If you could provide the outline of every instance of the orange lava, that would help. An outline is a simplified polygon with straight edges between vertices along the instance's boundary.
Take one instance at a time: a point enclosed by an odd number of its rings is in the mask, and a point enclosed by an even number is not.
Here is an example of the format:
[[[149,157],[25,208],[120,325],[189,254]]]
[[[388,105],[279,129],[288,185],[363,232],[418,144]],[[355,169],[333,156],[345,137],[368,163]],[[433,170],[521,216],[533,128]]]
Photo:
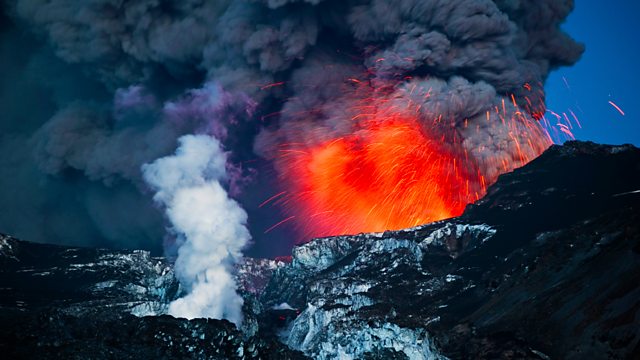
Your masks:
[[[299,218],[305,219],[297,222],[305,236],[311,237],[381,231],[405,228],[459,215],[463,212],[466,205],[478,199],[484,192],[477,169],[462,151],[445,146],[442,139],[433,139],[411,116],[389,112],[361,122],[362,130],[309,149],[287,152],[285,159],[288,169],[286,177],[291,184],[295,198],[291,199]]]
[[[293,131],[295,143],[281,144],[279,154],[275,159],[282,191],[265,202],[279,205],[285,210],[284,219],[271,227],[267,232],[290,221],[300,233],[299,241],[307,241],[314,237],[403,229],[461,215],[467,205],[480,199],[499,175],[524,165],[542,153],[553,141],[547,130],[552,127],[544,116],[544,105],[540,108],[532,108],[533,102],[527,96],[525,106],[521,107],[513,96],[492,107],[472,123],[454,124],[440,116],[433,119],[425,119],[419,105],[411,102],[397,102],[388,89],[374,89],[366,85],[357,88],[351,107],[345,113],[345,118],[334,130],[330,124],[308,122]],[[496,143],[471,145],[464,140],[476,132],[485,141],[492,141],[487,134],[500,134]],[[331,131],[341,131],[343,135],[339,136]],[[426,97],[430,96],[430,91],[424,91]]]

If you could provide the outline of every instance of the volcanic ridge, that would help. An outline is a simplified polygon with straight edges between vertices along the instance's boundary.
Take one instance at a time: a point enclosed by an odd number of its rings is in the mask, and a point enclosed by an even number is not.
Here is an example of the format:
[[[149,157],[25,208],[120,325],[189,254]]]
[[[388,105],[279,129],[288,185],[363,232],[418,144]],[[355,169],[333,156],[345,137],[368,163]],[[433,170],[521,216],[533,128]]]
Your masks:
[[[170,302],[183,295],[170,261],[142,251],[108,250],[35,244],[0,235],[0,317],[4,326],[0,331],[0,352],[9,358],[85,358],[306,359],[558,359],[630,359],[640,357],[640,232],[640,150],[630,145],[610,146],[574,141],[561,146],[555,145],[527,165],[499,177],[483,198],[468,206],[461,216],[404,230],[314,239],[293,249],[291,260],[247,259],[237,266],[235,275],[244,301],[242,326],[238,327],[225,320],[203,319],[186,320],[165,315]]]

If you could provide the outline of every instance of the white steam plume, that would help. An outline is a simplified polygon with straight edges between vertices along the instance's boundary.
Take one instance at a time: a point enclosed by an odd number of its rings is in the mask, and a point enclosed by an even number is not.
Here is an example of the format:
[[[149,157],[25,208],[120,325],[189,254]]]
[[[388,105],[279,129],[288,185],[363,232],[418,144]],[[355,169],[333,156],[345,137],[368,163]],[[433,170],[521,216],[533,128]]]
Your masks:
[[[231,272],[234,264],[242,257],[241,251],[251,238],[246,226],[247,215],[237,202],[231,199],[220,183],[226,178],[226,155],[222,150],[218,139],[205,135],[186,135],[179,139],[179,147],[174,155],[164,157],[142,167],[145,181],[156,191],[154,199],[164,206],[173,231],[181,244],[175,266],[177,277],[188,294],[170,304],[169,313],[175,317],[196,318],[225,318],[239,325],[242,320],[242,298],[236,293],[236,284]]]

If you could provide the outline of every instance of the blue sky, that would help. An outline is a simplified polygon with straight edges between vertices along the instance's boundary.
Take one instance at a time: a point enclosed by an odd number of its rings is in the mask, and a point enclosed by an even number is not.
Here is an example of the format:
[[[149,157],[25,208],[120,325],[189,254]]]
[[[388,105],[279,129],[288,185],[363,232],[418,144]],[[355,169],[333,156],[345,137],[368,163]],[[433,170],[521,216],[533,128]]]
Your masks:
[[[573,67],[560,69],[552,73],[546,85],[548,109],[558,113],[567,112],[569,108],[574,111],[582,125],[582,129],[574,128],[573,132],[577,139],[613,144],[630,143],[640,146],[640,112],[637,98],[640,92],[640,2],[634,0],[612,1],[576,0],[576,9],[569,17],[564,29],[573,37],[586,45],[586,51],[581,60]],[[623,117],[608,101],[613,101],[626,113]],[[569,87],[564,83],[563,76],[567,81]]]

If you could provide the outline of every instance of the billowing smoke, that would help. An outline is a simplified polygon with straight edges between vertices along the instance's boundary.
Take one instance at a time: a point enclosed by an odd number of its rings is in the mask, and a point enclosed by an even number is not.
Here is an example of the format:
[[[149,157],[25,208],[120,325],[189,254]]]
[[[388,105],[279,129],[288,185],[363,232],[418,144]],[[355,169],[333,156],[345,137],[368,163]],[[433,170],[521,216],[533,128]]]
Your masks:
[[[143,166],[144,179],[157,191],[153,198],[165,207],[167,216],[172,226],[171,230],[178,239],[180,245],[175,265],[177,277],[189,295],[170,303],[169,313],[175,316],[189,318],[226,318],[238,325],[241,321],[242,298],[235,292],[236,286],[232,273],[233,266],[241,256],[241,251],[251,238],[246,227],[247,215],[237,202],[230,198],[220,183],[226,180],[226,157],[217,139],[204,135],[186,135],[179,139],[180,145],[175,155],[162,158]]]
[[[466,195],[456,206],[475,199],[496,176],[529,160],[544,150],[544,83],[551,70],[575,63],[584,49],[559,28],[573,8],[573,0],[257,0],[183,1],[117,0],[9,0],[3,7],[0,38],[0,102],[2,110],[0,117],[0,231],[35,241],[177,251],[181,280],[191,295],[171,307],[173,312],[187,316],[224,316],[237,321],[239,300],[226,270],[249,239],[244,221],[255,237],[254,253],[280,255],[295,240],[290,232],[264,231],[286,217],[294,222],[311,217],[294,213],[282,215],[258,205],[274,194],[287,191],[281,202],[287,206],[303,198],[289,154],[309,154],[315,148],[342,138],[353,151],[361,152],[385,119],[412,118],[411,122],[446,159],[464,159],[450,168],[440,163],[426,182],[451,175],[461,178],[460,185],[446,187],[448,194],[464,189]],[[459,174],[457,168],[473,169],[472,181]],[[163,234],[166,218],[172,224],[170,234]],[[165,216],[154,202],[152,193],[167,211]],[[243,213],[227,193],[244,206],[249,219]],[[182,306],[194,309],[192,314],[181,310]],[[165,175],[164,166],[175,167]]]

